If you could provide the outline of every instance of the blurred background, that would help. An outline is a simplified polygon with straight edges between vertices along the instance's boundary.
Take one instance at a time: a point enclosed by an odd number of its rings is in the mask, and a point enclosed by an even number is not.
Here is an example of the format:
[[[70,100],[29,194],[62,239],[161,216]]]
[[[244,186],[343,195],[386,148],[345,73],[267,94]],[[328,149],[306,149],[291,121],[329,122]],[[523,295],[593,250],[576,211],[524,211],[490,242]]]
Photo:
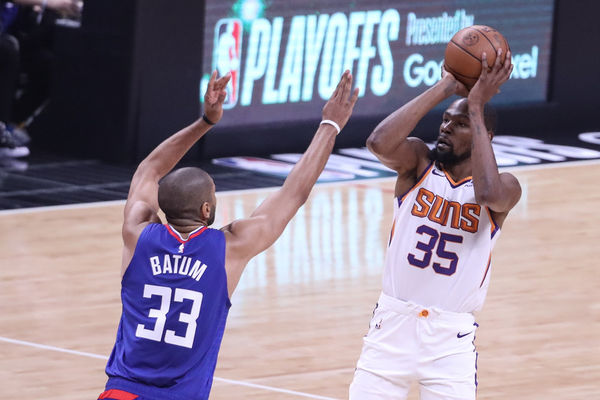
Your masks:
[[[596,116],[600,101],[600,55],[598,51],[600,2],[593,0],[507,0],[401,1],[331,0],[326,5],[313,0],[288,2],[271,0],[84,0],[22,0],[2,3],[2,94],[0,120],[8,133],[0,146],[3,170],[0,199],[2,209],[61,202],[55,199],[43,203],[22,199],[33,182],[23,183],[37,165],[80,160],[83,166],[102,166],[106,169],[89,175],[117,177],[81,179],[77,176],[55,183],[71,185],[81,180],[96,185],[110,185],[111,195],[91,197],[96,200],[124,198],[132,167],[165,138],[202,115],[201,97],[211,70],[232,74],[224,119],[190,153],[185,161],[206,166],[212,173],[231,172],[228,176],[247,182],[234,172],[242,170],[278,178],[252,184],[259,187],[277,184],[309,142],[320,119],[320,111],[343,70],[350,68],[362,92],[353,117],[336,143],[336,153],[344,167],[328,169],[332,179],[390,176],[384,167],[368,164],[375,160],[364,150],[365,140],[375,125],[384,117],[438,81],[446,44],[456,31],[473,23],[497,28],[509,41],[515,66],[513,75],[493,101],[500,117],[495,148],[500,166],[531,164],[576,159],[600,158],[600,131]],[[441,112],[433,112],[421,122],[414,133],[429,142],[436,138]],[[217,178],[217,189],[228,189],[225,179]],[[351,172],[358,164],[363,174]],[[91,201],[85,195],[76,201]]]

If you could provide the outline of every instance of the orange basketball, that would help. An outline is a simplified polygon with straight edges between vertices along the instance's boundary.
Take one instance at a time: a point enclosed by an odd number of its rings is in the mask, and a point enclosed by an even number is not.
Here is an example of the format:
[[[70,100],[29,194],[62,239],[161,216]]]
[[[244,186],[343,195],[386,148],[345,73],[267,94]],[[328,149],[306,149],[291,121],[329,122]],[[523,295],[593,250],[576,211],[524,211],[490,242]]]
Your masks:
[[[488,65],[491,69],[496,59],[497,49],[502,48],[501,62],[504,62],[508,50],[510,50],[508,43],[502,34],[495,29],[484,25],[474,25],[465,28],[457,32],[452,38],[446,47],[444,65],[445,69],[452,74],[470,90],[477,81],[481,72],[482,53],[486,52]]]

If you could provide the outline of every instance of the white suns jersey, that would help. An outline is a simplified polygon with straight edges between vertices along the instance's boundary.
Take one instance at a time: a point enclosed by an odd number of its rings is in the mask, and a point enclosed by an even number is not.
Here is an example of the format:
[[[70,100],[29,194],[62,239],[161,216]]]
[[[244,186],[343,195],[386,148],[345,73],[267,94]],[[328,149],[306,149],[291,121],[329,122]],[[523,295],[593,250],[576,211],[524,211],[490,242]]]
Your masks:
[[[500,232],[488,208],[477,205],[471,176],[457,183],[432,162],[418,180],[417,184],[401,197],[395,199],[394,219],[387,249],[383,279],[383,293],[401,300],[408,301],[427,307],[436,307],[442,310],[456,312],[472,312],[481,309],[486,296],[490,275],[491,251]]]

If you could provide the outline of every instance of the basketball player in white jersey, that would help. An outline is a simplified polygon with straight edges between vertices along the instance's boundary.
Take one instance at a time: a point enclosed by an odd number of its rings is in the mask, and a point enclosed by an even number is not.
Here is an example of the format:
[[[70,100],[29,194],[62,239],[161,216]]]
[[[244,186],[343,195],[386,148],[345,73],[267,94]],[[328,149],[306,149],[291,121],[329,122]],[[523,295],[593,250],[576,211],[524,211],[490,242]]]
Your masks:
[[[476,399],[476,354],[474,343],[476,325],[473,313],[482,307],[490,278],[491,252],[507,214],[520,199],[521,189],[517,179],[509,173],[499,173],[492,148],[492,118],[484,112],[484,105],[498,92],[500,87],[510,76],[512,69],[509,51],[504,64],[500,64],[500,51],[490,71],[484,54],[480,78],[470,92],[448,72],[442,70],[442,79],[432,87],[390,115],[379,124],[367,140],[368,148],[387,166],[398,172],[395,188],[394,218],[387,251],[383,279],[383,289],[374,312],[350,389],[350,400],[406,399],[412,382],[419,382],[420,400]],[[444,113],[437,141],[431,152],[421,139],[408,136],[422,118],[439,103],[455,94],[467,97],[454,101]]]

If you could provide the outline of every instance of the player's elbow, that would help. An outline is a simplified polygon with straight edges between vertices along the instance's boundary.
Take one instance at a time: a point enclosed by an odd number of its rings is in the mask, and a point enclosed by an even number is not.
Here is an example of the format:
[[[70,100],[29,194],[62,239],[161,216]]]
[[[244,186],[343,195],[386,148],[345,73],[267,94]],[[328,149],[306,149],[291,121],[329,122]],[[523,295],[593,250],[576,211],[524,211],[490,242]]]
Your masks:
[[[370,135],[367,139],[366,144],[367,148],[374,154],[382,154],[385,150],[385,145],[380,133],[377,128],[370,134]]]
[[[299,190],[299,191],[295,193],[294,200],[293,200],[296,207],[298,209],[304,205],[307,201],[309,197],[311,190],[309,189],[305,189],[303,190]]]

